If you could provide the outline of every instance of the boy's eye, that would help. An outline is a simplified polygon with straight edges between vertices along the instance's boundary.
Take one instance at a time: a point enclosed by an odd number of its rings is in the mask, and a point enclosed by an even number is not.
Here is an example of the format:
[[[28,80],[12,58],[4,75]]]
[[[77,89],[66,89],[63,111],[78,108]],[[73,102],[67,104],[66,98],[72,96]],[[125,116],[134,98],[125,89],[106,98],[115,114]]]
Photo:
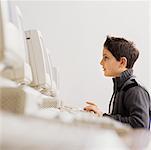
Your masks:
[[[106,56],[104,56],[103,59],[106,60],[109,58]]]

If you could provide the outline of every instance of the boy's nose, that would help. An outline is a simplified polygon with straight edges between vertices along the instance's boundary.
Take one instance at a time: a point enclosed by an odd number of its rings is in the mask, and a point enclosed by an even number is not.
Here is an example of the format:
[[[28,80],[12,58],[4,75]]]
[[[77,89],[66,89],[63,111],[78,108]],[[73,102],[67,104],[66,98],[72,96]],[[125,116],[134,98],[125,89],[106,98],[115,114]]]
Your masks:
[[[101,60],[100,63],[100,65],[103,65],[103,60]]]

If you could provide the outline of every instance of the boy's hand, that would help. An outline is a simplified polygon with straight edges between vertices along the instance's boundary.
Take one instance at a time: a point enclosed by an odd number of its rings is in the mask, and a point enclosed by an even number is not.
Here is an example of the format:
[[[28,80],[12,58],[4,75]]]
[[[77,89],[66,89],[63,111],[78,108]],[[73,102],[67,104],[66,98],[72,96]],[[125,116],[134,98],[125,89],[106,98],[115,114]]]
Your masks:
[[[87,101],[86,104],[88,104],[88,106],[84,107],[84,110],[89,112],[93,112],[99,116],[102,117],[103,113],[104,112],[100,112],[102,111],[97,107],[97,105],[92,102]]]

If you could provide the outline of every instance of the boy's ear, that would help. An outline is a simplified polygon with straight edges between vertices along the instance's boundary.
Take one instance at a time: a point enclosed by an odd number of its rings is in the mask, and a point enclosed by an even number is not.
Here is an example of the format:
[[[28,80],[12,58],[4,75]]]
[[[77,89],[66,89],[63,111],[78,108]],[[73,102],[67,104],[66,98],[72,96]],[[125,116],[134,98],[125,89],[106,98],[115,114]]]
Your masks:
[[[125,67],[126,69],[127,63],[127,58],[125,57],[121,57],[120,59],[120,63],[121,67]]]

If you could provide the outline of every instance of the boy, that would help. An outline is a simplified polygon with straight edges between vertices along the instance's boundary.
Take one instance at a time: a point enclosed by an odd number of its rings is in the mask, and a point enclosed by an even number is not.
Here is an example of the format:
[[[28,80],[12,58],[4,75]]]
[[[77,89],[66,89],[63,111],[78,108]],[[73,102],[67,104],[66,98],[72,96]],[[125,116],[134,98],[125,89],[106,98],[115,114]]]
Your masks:
[[[92,111],[98,115],[101,116],[107,116],[124,123],[128,124],[134,128],[144,128],[149,129],[150,127],[151,107],[151,103],[149,94],[141,85],[137,83],[134,76],[133,75],[133,66],[139,55],[139,52],[135,47],[132,42],[128,41],[127,40],[123,38],[111,37],[107,36],[107,38],[104,44],[103,54],[103,58],[100,63],[103,67],[104,75],[109,77],[113,77],[113,82],[114,86],[113,90],[113,94],[110,101],[109,108],[109,112],[108,114],[101,112],[101,110],[95,104],[91,102],[87,102],[88,106],[87,106],[83,109],[87,111]]]

